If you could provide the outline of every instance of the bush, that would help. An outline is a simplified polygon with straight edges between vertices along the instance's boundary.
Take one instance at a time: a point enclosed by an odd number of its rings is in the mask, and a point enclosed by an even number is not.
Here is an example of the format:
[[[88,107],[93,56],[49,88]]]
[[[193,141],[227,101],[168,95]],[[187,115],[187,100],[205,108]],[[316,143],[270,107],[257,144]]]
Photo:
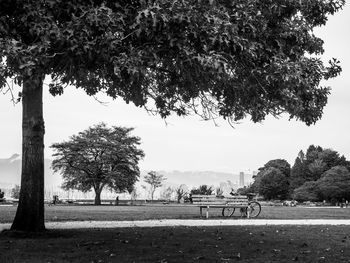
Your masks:
[[[318,193],[319,191],[317,186],[317,182],[313,181],[309,181],[307,182],[306,182],[301,186],[295,189],[292,195],[293,199],[297,200],[298,201],[316,201],[320,200]]]
[[[15,199],[19,199],[20,191],[20,187],[19,185],[15,185],[14,188],[11,189],[11,197]]]
[[[200,185],[199,188],[193,188],[190,193],[193,195],[210,195],[212,194],[214,190],[213,188],[208,186],[209,185]]]

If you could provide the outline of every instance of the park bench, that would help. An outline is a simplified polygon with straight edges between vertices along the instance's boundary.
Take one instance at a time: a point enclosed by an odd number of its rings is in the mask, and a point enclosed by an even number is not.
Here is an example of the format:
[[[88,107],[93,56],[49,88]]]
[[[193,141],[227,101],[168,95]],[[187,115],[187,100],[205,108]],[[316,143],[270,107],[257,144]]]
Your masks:
[[[222,216],[232,216],[236,208],[241,212],[241,216],[246,216],[247,218],[254,217],[258,216],[261,210],[261,207],[259,203],[254,201],[250,201],[249,197],[244,195],[225,196],[205,195],[192,195],[192,204],[198,206],[200,209],[200,215],[202,218],[202,209],[206,207],[206,218],[209,218],[209,208],[222,208]]]

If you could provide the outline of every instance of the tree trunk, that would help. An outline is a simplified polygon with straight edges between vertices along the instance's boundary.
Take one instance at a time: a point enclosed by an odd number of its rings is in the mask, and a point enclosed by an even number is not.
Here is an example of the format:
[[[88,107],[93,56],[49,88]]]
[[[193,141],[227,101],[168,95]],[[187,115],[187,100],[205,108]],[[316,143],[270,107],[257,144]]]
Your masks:
[[[153,202],[154,197],[155,188],[151,190],[151,199]]]
[[[99,190],[95,190],[95,199],[94,204],[97,205],[101,205],[101,190],[97,189]]]
[[[43,116],[43,104],[42,99],[43,82],[44,76],[34,76],[30,79],[25,79],[23,83],[22,100],[23,111],[22,120],[22,161],[21,184],[19,202],[16,214],[11,229],[12,230],[31,232],[39,232],[45,230],[44,217],[44,136],[45,130]]]

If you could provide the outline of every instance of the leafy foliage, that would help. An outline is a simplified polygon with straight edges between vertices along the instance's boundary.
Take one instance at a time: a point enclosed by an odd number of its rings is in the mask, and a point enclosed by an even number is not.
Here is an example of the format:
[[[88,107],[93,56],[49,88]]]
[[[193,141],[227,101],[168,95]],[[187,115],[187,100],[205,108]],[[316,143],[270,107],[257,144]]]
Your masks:
[[[260,176],[259,190],[259,194],[263,195],[267,200],[279,198],[277,199],[285,199],[287,196],[289,188],[289,184],[288,179],[279,169],[272,167],[262,170],[262,174]]]
[[[340,201],[344,198],[350,201],[350,173],[346,167],[342,166],[335,166],[330,169],[324,173],[320,179],[316,181],[321,197],[326,200],[330,200],[334,199],[335,200]]]
[[[282,159],[275,159],[267,162],[264,166],[264,167],[258,169],[260,170],[264,170],[270,168],[275,168],[281,171],[286,177],[290,177],[290,172],[291,168],[289,163],[286,160]]]
[[[213,187],[209,187],[208,185],[201,185],[197,188],[193,188],[190,192],[191,194],[196,195],[211,195],[214,191]]]
[[[7,78],[12,78],[19,84],[35,75],[41,76],[50,75],[52,82],[48,85],[52,95],[61,95],[68,84],[85,90],[89,96],[101,91],[114,98],[120,97],[139,106],[150,106],[164,118],[173,112],[183,116],[193,110],[204,118],[212,118],[219,115],[232,121],[239,121],[248,115],[255,122],[263,120],[268,113],[277,116],[285,112],[292,118],[297,118],[309,125],[321,118],[323,108],[326,104],[330,88],[318,86],[322,80],[337,76],[341,70],[337,60],[333,59],[327,67],[318,56],[323,53],[323,41],[313,34],[313,28],[326,24],[328,14],[332,15],[343,6],[345,0],[269,1],[242,0],[236,1],[207,0],[179,1],[118,1],[84,0],[64,1],[56,0],[34,1],[2,0],[0,6],[0,56],[3,60],[0,65],[0,87],[5,87]]]
[[[290,181],[291,187],[291,191],[301,186],[308,181],[316,181],[321,178],[321,175],[333,167],[338,166],[350,167],[349,163],[344,156],[342,156],[337,152],[331,149],[324,149],[319,146],[310,145],[307,150],[306,155],[301,151],[296,159],[291,171],[291,176]]]
[[[319,194],[318,196],[319,190],[316,181],[307,181],[302,185],[294,190],[292,197],[296,200],[299,201],[319,201],[320,199]]]
[[[63,175],[64,182],[62,187],[65,189],[77,189],[86,192],[93,189],[98,197],[105,186],[117,192],[132,191],[133,187],[139,176],[139,172],[138,162],[144,155],[143,151],[137,148],[140,143],[140,138],[130,135],[134,128],[115,127],[108,128],[103,122],[75,135],[71,136],[69,141],[61,143],[56,143],[51,146],[56,152],[53,156],[55,158],[52,164],[53,169]]]
[[[20,191],[20,186],[16,184],[11,190],[11,197],[15,199],[19,199]]]
[[[266,198],[270,199],[279,197],[283,199],[287,197],[289,190],[289,185],[290,169],[291,171],[290,165],[286,160],[282,159],[275,159],[267,162],[264,166],[259,168],[259,172],[254,178],[254,183],[248,188],[244,191],[253,192],[257,192],[261,194]],[[277,180],[281,185],[275,185],[276,182],[273,182],[273,180]],[[264,177],[264,182],[261,181]],[[277,193],[273,193],[274,190]]]
[[[308,179],[308,174],[309,172],[306,164],[305,163],[305,154],[302,152],[304,151],[300,151],[297,157],[291,170],[290,181],[290,187],[291,191],[303,185]]]
[[[150,184],[151,188],[150,193],[151,191],[151,198],[153,201],[154,195],[155,190],[163,185],[163,181],[167,180],[166,179],[163,174],[158,174],[157,172],[153,171],[149,172],[148,173],[144,178],[144,181],[149,184]]]

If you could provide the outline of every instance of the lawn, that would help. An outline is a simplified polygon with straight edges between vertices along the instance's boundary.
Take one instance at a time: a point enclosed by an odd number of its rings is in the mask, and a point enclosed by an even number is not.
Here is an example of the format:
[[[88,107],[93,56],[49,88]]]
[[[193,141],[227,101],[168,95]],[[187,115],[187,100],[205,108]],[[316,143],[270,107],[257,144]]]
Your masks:
[[[153,205],[131,206],[113,206],[105,205],[101,206],[87,205],[58,205],[54,206],[45,206],[45,215],[46,221],[68,221],[91,220],[107,221],[116,220],[138,220],[161,219],[196,219],[200,218],[199,213],[199,208],[191,205]],[[350,208],[312,208],[300,207],[269,206],[262,207],[262,211],[258,218],[265,219],[345,219],[350,218]],[[0,206],[0,223],[10,222],[13,220],[16,210],[16,206]],[[222,218],[220,209],[210,209],[209,214],[211,218]],[[234,218],[239,218],[240,214],[235,211]]]
[[[57,230],[33,237],[15,237],[6,231],[0,235],[0,262],[97,262],[232,262],[350,262],[350,231],[348,227],[340,226],[262,226],[236,227],[174,227],[142,228],[72,230]]]
[[[27,236],[23,234],[4,231],[0,235],[0,262],[97,262],[238,262],[350,262],[350,227],[346,226],[244,226],[212,227],[174,227],[95,229],[51,230],[41,234]],[[82,206],[46,206],[46,221],[86,220],[139,220],[172,218],[191,219],[199,219],[199,208],[191,206],[164,205],[122,206],[96,206],[90,205]],[[350,209],[330,208],[276,207],[263,207],[259,218],[284,219],[339,219],[350,218]],[[14,216],[16,207],[0,206],[0,222],[11,222]],[[210,217],[222,219],[220,210],[210,210]]]

